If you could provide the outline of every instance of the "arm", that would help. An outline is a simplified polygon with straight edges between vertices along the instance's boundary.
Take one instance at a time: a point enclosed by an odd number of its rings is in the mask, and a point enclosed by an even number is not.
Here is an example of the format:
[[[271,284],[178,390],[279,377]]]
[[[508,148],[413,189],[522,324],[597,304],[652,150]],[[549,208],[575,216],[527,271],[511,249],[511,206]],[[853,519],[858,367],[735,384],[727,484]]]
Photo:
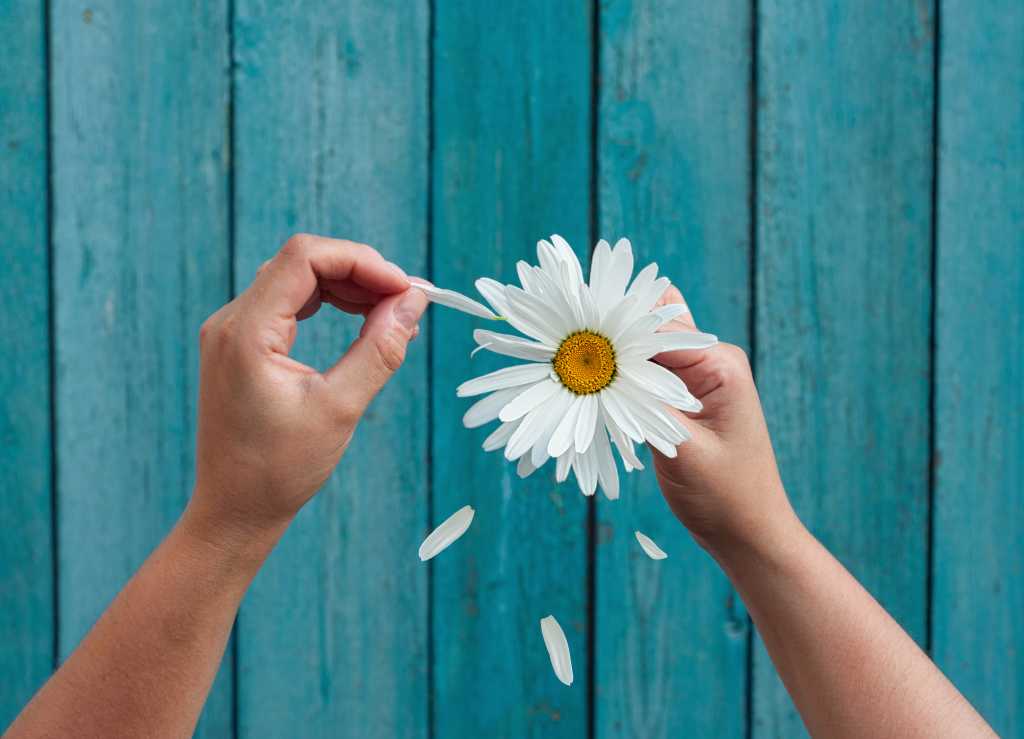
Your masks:
[[[401,362],[427,301],[419,290],[410,290],[404,273],[367,246],[304,236],[292,238],[242,295],[210,317],[201,330],[201,372],[196,485],[192,499],[175,527],[120,593],[79,646],[27,706],[4,735],[9,739],[50,736],[107,737],[191,737],[223,653],[235,615],[251,580],[296,513],[324,483],[340,459],[365,408]],[[333,367],[322,374],[289,358],[299,320],[314,314],[322,301],[367,317],[360,336]]]
[[[779,476],[749,364],[741,349],[727,344],[704,351],[672,352],[656,359],[677,373],[705,406],[698,415],[686,419],[694,439],[680,446],[674,460],[655,453],[655,465],[661,489],[673,512],[701,544],[720,564],[743,599],[775,665],[811,735],[823,737],[940,737],[995,736],[986,723],[913,641],[888,614],[800,523],[789,503]],[[671,324],[670,330],[697,330],[689,313]],[[678,290],[671,287],[661,302],[683,302]]]

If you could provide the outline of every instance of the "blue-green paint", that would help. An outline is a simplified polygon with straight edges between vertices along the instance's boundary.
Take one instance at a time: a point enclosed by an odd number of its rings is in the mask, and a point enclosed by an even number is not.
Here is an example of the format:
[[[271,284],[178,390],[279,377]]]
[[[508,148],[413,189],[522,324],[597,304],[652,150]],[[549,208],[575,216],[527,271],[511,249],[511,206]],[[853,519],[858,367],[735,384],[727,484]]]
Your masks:
[[[54,658],[54,601],[51,517],[51,433],[47,151],[47,104],[45,7],[42,1],[0,4],[0,38],[4,39],[3,69],[0,73],[0,223],[4,229],[0,245],[0,533],[0,729],[6,726],[50,672]]]
[[[124,583],[171,527],[187,501],[194,475],[194,424],[198,374],[198,328],[203,319],[228,298],[228,252],[226,128],[228,101],[226,3],[191,5],[169,0],[138,5],[102,0],[88,4],[57,0],[50,9],[54,226],[53,249],[56,341],[57,497],[59,560],[59,654],[66,658]],[[232,730],[230,668],[228,664],[215,685],[198,734],[219,738]]]
[[[941,5],[937,259],[935,485],[932,622],[934,659],[1003,737],[1024,737],[1024,484],[1024,204],[1024,5],[1013,0],[980,4],[948,0]]]
[[[683,292],[700,327],[749,348],[750,274],[750,143],[751,14],[748,2],[707,3],[685,0],[662,3],[615,0],[601,4],[601,95],[598,124],[600,234],[612,241],[624,234],[631,238],[639,267],[652,260]],[[646,471],[627,474],[620,501],[598,501],[596,574],[596,669],[595,724],[597,737],[745,736],[747,623],[745,612],[723,574],[672,515],[658,490],[649,454],[643,455]],[[633,537],[636,529],[648,534],[670,554],[665,561],[650,561]]]
[[[813,531],[921,644],[925,641],[930,414],[931,221],[934,18],[930,5],[886,2],[785,2],[762,0],[759,10],[757,156],[756,367],[759,386],[784,481],[798,513]],[[754,656],[753,737],[792,737],[804,729],[759,640]]]
[[[238,621],[238,734],[243,737],[314,736],[374,738],[427,736],[427,569],[415,555],[427,525],[427,344],[421,339],[411,345],[405,365],[368,410],[338,468],[319,495],[303,510],[253,584]],[[296,230],[331,235],[371,244],[412,273],[424,274],[427,265],[428,23],[427,2],[270,2],[236,1],[234,28],[235,98],[236,289],[245,289],[258,267]],[[300,326],[295,357],[318,368],[332,365],[358,333],[360,320],[326,307]]]
[[[436,524],[467,503],[477,510],[469,532],[433,561],[433,693],[434,737],[581,737],[586,735],[588,650],[588,503],[572,481],[556,486],[552,462],[524,482],[499,452],[484,455],[479,446],[493,427],[465,430],[460,419],[472,401],[454,397],[459,382],[508,363],[485,352],[470,360],[471,331],[483,321],[435,307],[430,326],[432,353],[432,518]],[[583,3],[480,3],[466,1],[436,3],[433,77],[434,114],[432,279],[440,285],[471,293],[474,279],[488,275],[506,282],[515,281],[515,262],[522,258],[536,264],[535,242],[555,232],[566,237],[585,261],[589,251],[591,10]],[[551,669],[538,622],[550,613],[558,619],[570,644],[576,681],[570,689],[560,684]]]

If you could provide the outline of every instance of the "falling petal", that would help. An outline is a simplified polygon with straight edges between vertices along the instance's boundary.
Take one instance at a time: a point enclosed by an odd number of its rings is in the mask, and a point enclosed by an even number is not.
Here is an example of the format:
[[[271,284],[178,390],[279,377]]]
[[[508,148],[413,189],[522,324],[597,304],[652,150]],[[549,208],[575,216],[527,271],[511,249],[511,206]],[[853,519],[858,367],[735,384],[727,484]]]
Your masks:
[[[451,516],[429,534],[419,548],[419,557],[421,561],[426,561],[434,557],[449,546],[466,532],[474,517],[474,510],[471,506],[466,505]]]
[[[412,286],[424,292],[430,301],[463,312],[479,317],[492,320],[499,320],[499,317],[484,305],[458,292],[419,282],[411,282]]]
[[[568,644],[563,631],[556,619],[551,614],[540,620],[543,639],[548,652],[552,667],[558,679],[567,686],[571,685],[573,681],[573,674],[570,654]]]
[[[638,531],[635,531],[635,536],[641,547],[647,555],[649,557],[654,560],[661,560],[666,559],[668,555],[652,540],[649,537]]]

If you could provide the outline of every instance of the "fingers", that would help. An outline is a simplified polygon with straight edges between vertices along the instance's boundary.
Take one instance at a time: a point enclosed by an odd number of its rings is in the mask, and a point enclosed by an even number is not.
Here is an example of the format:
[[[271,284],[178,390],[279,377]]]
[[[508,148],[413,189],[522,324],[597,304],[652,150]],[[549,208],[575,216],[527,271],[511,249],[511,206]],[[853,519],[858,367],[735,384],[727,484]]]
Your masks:
[[[349,303],[369,304],[372,299],[401,292],[410,286],[407,277],[400,268],[384,259],[376,250],[363,244],[308,235],[297,235],[289,239],[275,258],[262,266],[248,291],[255,312],[271,316],[288,318],[311,315],[319,305],[318,291],[323,288],[328,292],[339,291],[338,298]]]
[[[706,350],[685,349],[666,352],[656,355],[652,359],[660,364],[674,370],[681,370],[698,363],[702,358]],[[687,311],[661,327],[658,331],[682,331],[693,332],[698,330],[692,313],[687,308]],[[658,306],[678,304],[686,305],[685,300],[679,290],[674,285],[670,285],[658,301]]]
[[[419,290],[411,289],[399,294],[385,298],[370,309],[359,338],[351,345],[343,357],[325,373],[331,391],[354,422],[403,362],[407,346],[416,333],[417,324],[427,305],[426,296]]]

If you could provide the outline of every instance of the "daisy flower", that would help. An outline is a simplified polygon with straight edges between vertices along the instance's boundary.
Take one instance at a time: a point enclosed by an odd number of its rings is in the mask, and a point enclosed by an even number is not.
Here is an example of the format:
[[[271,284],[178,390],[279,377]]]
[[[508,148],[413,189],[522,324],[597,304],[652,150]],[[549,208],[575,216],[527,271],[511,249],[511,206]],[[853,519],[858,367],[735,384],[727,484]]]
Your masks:
[[[474,283],[491,308],[456,292],[416,282],[430,300],[482,318],[505,321],[523,336],[478,329],[473,333],[479,349],[526,361],[467,381],[457,388],[458,397],[485,396],[468,409],[462,421],[470,429],[496,420],[501,423],[482,444],[485,451],[503,449],[506,459],[517,462],[517,473],[524,478],[554,457],[557,481],[563,482],[572,470],[584,495],[593,495],[598,485],[610,500],[619,496],[619,478],[612,450],[616,449],[626,470],[643,469],[633,444],[646,442],[666,456],[675,457],[677,446],[691,436],[671,408],[694,413],[703,407],[678,376],[650,359],[665,351],[706,348],[716,343],[716,336],[697,332],[659,332],[660,327],[688,310],[678,303],[654,308],[670,281],[657,275],[657,264],[648,264],[631,280],[635,260],[629,240],[620,239],[613,249],[602,239],[594,250],[588,283],[575,253],[565,240],[556,235],[537,243],[538,267],[521,260],[517,265],[520,285],[505,285],[485,277]]]

